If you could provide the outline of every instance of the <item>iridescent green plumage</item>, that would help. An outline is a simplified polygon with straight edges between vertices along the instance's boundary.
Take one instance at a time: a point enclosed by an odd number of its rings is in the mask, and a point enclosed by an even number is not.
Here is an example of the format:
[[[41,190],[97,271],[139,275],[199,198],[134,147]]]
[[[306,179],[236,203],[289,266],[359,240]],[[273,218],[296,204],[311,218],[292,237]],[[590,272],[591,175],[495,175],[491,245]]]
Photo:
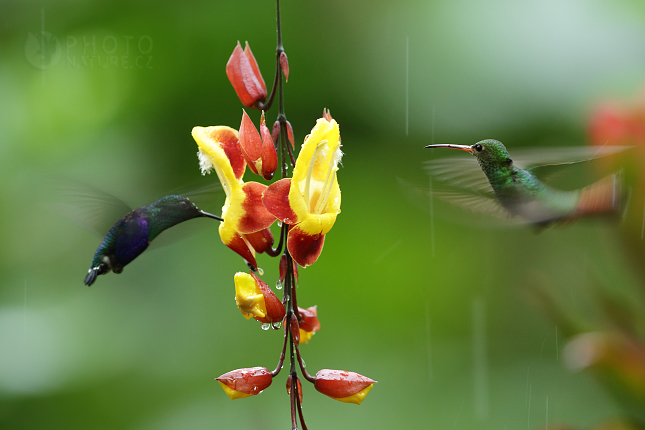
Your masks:
[[[536,177],[530,170],[517,167],[503,144],[496,140],[489,139],[478,142],[472,146],[447,144],[429,145],[425,148],[453,148],[471,153],[477,160],[485,176],[471,176],[461,171],[451,172],[449,167],[442,167],[440,160],[430,168],[431,172],[473,191],[469,194],[457,191],[438,190],[435,194],[449,201],[476,211],[491,212],[508,216],[518,216],[532,224],[543,225],[571,220],[583,216],[612,213],[619,209],[621,198],[621,182],[618,175],[612,175],[582,189],[570,191],[557,190],[547,185]]]

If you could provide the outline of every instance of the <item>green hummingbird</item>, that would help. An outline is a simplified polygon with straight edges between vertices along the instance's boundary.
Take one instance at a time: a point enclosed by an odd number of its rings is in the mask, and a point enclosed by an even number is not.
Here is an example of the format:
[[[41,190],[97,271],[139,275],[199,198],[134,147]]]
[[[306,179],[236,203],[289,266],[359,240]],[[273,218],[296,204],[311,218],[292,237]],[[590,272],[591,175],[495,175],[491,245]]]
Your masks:
[[[96,251],[90,268],[84,280],[85,285],[89,286],[93,284],[98,276],[110,272],[121,273],[124,267],[145,251],[152,240],[165,230],[185,221],[199,217],[206,217],[222,221],[221,217],[200,210],[186,197],[178,195],[168,195],[153,203],[131,211],[118,221],[108,232]]]
[[[581,189],[569,191],[555,189],[538,179],[534,173],[535,165],[526,169],[517,166],[503,144],[497,140],[487,139],[471,145],[437,144],[424,146],[427,148],[452,148],[468,152],[476,158],[484,175],[479,172],[465,168],[462,159],[437,160],[429,163],[428,168],[431,175],[449,181],[462,190],[456,191],[439,190],[434,194],[451,202],[475,211],[489,212],[506,218],[516,216],[529,223],[539,226],[545,226],[555,223],[561,223],[582,217],[614,213],[618,212],[622,203],[622,182],[620,174],[613,174]],[[569,164],[622,151],[625,147],[610,147],[582,159],[552,164]],[[576,149],[569,150],[569,158],[576,154]]]

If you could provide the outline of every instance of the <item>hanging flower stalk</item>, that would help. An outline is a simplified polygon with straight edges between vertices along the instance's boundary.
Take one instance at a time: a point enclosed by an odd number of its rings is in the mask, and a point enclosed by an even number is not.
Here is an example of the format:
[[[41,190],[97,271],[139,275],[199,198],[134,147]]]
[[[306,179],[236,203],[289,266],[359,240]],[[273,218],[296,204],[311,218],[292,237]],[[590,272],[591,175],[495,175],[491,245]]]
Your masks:
[[[199,148],[198,154],[202,175],[215,171],[226,194],[219,231],[221,241],[243,258],[251,272],[237,272],[234,277],[236,304],[245,318],[258,320],[264,329],[285,327],[282,352],[273,372],[264,367],[236,369],[216,378],[230,399],[244,398],[261,393],[280,372],[287,357],[289,361],[286,389],[290,397],[292,429],[297,429],[299,420],[303,430],[307,429],[302,412],[302,378],[313,384],[317,391],[342,402],[360,404],[376,381],[353,372],[323,369],[313,376],[306,371],[299,346],[307,343],[320,328],[316,306],[301,309],[297,303],[298,265],[304,267],[314,264],[321,254],[326,236],[332,228],[340,211],[341,195],[337,174],[342,156],[339,126],[326,109],[302,144],[298,157],[294,157],[295,143],[293,130],[285,114],[283,83],[289,77],[289,65],[282,43],[279,0],[277,0],[277,39],[275,80],[271,93],[268,97],[265,82],[248,43],[242,48],[238,42],[226,66],[226,74],[244,107],[261,111],[259,132],[248,114],[244,110],[239,131],[226,126],[194,127],[192,134]],[[258,266],[256,256],[263,253],[272,257],[280,256],[277,288],[283,288],[283,299],[279,299],[262,278],[262,271]],[[268,186],[253,181],[243,182],[247,164],[252,173],[270,181],[279,165],[279,179]],[[278,94],[278,113],[270,132],[266,125],[266,115]],[[277,221],[281,222],[278,245],[274,248],[274,238],[270,228]],[[293,176],[287,176],[292,166]]]

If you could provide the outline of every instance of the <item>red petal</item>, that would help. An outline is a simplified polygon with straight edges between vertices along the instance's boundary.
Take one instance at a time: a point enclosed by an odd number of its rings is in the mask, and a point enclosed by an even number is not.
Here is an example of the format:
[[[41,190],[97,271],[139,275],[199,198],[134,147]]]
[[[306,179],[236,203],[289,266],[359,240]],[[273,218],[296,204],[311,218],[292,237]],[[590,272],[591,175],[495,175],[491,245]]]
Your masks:
[[[250,118],[244,110],[239,132],[239,142],[242,155],[253,172],[253,173],[258,174],[254,162],[261,158],[262,152],[262,142],[260,134]]]
[[[274,242],[274,238],[270,229],[266,228],[257,232],[248,234],[244,234],[244,238],[248,241],[257,253],[262,253],[272,246]]]
[[[324,369],[316,373],[315,389],[320,392],[333,398],[342,398],[351,396],[361,391],[376,382],[367,377],[361,375],[354,372],[336,370]]]
[[[240,233],[251,233],[259,231],[268,227],[275,221],[276,217],[267,211],[262,201],[262,194],[268,188],[264,185],[256,182],[248,182],[243,185],[242,189],[246,196],[244,201],[241,206],[245,212],[243,216],[239,220],[237,228]]]
[[[209,134],[209,138],[213,141],[218,143],[229,160],[235,176],[238,180],[242,178],[245,169],[246,163],[241,151],[239,140],[235,133],[230,128],[223,128],[213,127]]]
[[[291,209],[288,197],[291,182],[291,178],[284,178],[270,185],[264,192],[262,198],[262,202],[268,211],[276,217],[286,223],[290,224],[294,224],[298,222],[298,218],[294,211]]]
[[[255,257],[253,253],[249,248],[249,246],[245,240],[239,234],[235,234],[233,238],[230,243],[225,243],[225,245],[241,256],[257,270],[257,263]]]
[[[283,320],[286,314],[284,306],[280,300],[266,283],[259,278],[255,273],[251,272],[251,275],[255,280],[264,296],[267,313],[266,318],[261,318],[255,317],[255,319],[261,322],[266,323],[278,322]]]
[[[282,70],[285,77],[285,81],[288,81],[289,71],[289,66],[287,56],[285,52],[281,52],[280,57],[279,59]]]
[[[321,234],[310,235],[302,230],[296,225],[290,229],[288,234],[287,245],[289,251],[292,257],[300,266],[305,267],[315,263],[323,248],[325,235]]]

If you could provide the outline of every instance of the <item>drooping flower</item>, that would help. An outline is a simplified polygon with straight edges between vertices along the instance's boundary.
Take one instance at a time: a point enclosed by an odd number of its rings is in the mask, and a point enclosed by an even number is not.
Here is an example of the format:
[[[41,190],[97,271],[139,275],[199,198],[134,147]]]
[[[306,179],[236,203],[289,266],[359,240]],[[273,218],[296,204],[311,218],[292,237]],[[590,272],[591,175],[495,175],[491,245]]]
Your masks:
[[[235,297],[237,305],[244,317],[248,319],[253,318],[263,323],[273,323],[282,321],[286,313],[284,306],[268,285],[253,273],[237,272],[234,277],[236,295]]]
[[[305,267],[314,263],[322,251],[325,235],[330,231],[340,210],[341,195],[336,173],[342,156],[338,124],[329,116],[329,120],[325,118],[318,119],[317,123],[303,144],[295,165],[292,178],[285,178],[270,185],[264,193],[262,200],[268,211],[284,222],[292,225],[289,230],[287,244],[289,252],[298,264]]]
[[[300,333],[300,343],[305,344],[309,341],[314,334],[320,329],[320,323],[317,316],[317,306],[313,306],[306,309],[298,307],[299,313],[302,319],[299,324]]]
[[[275,217],[266,210],[261,200],[262,193],[266,190],[266,186],[256,182],[244,182],[242,178],[245,170],[246,164],[240,149],[237,130],[224,126],[213,126],[211,127],[193,127],[192,134],[199,148],[198,154],[202,174],[215,170],[226,194],[226,198],[222,211],[223,222],[219,225],[219,232],[222,242],[240,255],[251,265],[253,270],[257,270],[257,264],[255,258],[255,252],[261,253],[273,245],[273,237],[269,228],[271,224],[275,221]]]
[[[243,111],[243,118],[240,126],[239,137],[240,145],[242,153],[246,162],[253,172],[262,176],[267,180],[271,180],[277,167],[277,155],[271,134],[266,126],[264,112],[262,112],[260,128],[261,135],[245,111]]]
[[[224,374],[216,379],[230,398],[235,399],[244,398],[258,394],[272,384],[272,376],[270,371],[263,367],[254,367],[250,368],[237,369]]]
[[[360,404],[376,382],[369,378],[353,372],[336,370],[324,369],[317,372],[314,385],[316,390],[334,399],[342,402]]]
[[[238,96],[243,105],[250,108],[255,107],[256,104],[265,100],[267,96],[267,91],[265,83],[255,59],[247,42],[243,51],[239,42],[239,40],[226,66],[226,73]]]

